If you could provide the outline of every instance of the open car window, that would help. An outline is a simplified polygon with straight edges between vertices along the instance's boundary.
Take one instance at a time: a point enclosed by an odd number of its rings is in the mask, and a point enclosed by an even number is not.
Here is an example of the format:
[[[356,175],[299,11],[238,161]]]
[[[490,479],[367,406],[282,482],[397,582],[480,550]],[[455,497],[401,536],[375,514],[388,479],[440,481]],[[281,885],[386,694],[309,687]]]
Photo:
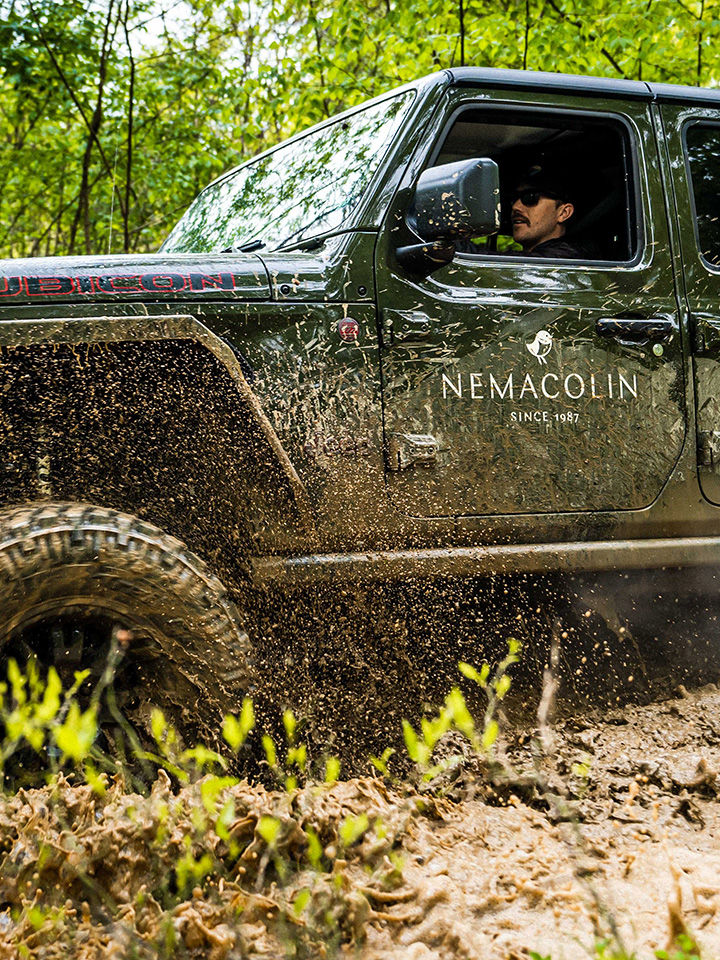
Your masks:
[[[540,168],[566,185],[575,210],[566,227],[566,243],[559,247],[558,259],[598,260],[623,263],[634,260],[638,247],[638,215],[636,209],[629,132],[623,123],[609,119],[525,110],[500,110],[485,107],[465,109],[457,116],[433,161],[434,166],[477,157],[487,157],[499,164],[501,196],[501,228],[497,234],[462,244],[460,253],[483,256],[498,254],[521,257],[526,255],[514,238],[511,218],[513,194],[529,170]],[[546,253],[544,259],[553,259]]]

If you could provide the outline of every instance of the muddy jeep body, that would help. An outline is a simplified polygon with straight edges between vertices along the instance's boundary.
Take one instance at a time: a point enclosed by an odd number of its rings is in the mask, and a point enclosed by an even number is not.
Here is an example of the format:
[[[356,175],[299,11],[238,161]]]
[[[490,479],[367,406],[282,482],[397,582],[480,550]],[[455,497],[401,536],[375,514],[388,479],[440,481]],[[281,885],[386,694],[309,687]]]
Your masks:
[[[284,251],[38,259],[0,263],[0,420],[3,426],[2,501],[8,507],[47,500],[96,504],[136,515],[186,542],[225,582],[296,586],[325,580],[714,566],[720,551],[720,486],[715,455],[720,278],[698,255],[682,137],[688,123],[720,121],[720,94],[630,82],[468,69],[442,72],[410,86],[412,102],[350,220],[314,243]],[[629,262],[540,263],[460,256],[424,277],[402,267],[395,252],[413,239],[406,218],[418,177],[457,111],[489,106],[609,118],[627,130],[636,180],[637,252]]]

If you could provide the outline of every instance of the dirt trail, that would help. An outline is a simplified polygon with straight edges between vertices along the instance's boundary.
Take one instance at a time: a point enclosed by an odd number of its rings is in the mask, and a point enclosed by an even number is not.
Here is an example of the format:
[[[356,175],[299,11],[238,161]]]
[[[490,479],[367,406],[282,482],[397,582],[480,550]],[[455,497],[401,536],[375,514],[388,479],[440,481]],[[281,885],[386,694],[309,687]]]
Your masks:
[[[57,789],[23,791],[0,804],[0,958],[105,958],[169,956],[207,958],[355,956],[364,960],[520,960],[533,951],[556,960],[592,955],[594,940],[611,933],[613,922],[627,950],[647,959],[686,926],[709,958],[720,957],[720,692],[712,685],[670,701],[618,709],[599,718],[566,719],[556,727],[550,759],[534,759],[531,731],[511,731],[503,743],[506,761],[518,775],[512,781],[489,783],[487,769],[469,756],[426,791],[367,778],[304,788],[291,795],[241,783],[221,795],[234,801],[232,817],[216,808],[200,831],[197,814],[208,800],[200,784],[176,792],[162,775],[149,798],[126,794],[117,783],[103,797],[63,781]],[[215,861],[206,879],[193,881],[189,853],[196,864],[209,853]],[[309,832],[317,835],[321,870],[310,869]],[[268,846],[266,829],[269,815],[280,825]],[[177,867],[185,857],[186,875]]]

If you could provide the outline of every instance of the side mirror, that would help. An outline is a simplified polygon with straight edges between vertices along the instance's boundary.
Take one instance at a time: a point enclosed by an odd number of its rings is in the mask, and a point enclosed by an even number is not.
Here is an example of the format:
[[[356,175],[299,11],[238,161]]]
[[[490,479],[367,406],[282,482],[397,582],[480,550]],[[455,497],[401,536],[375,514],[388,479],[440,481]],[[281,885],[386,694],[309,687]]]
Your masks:
[[[408,218],[419,243],[399,248],[395,253],[400,264],[411,272],[425,276],[451,261],[455,253],[454,242],[459,238],[485,236],[498,232],[500,228],[500,204],[499,171],[496,163],[488,158],[476,158],[429,168],[422,173],[416,187],[412,215]]]
[[[500,228],[500,194],[498,165],[487,157],[446,164],[425,170],[419,178],[415,195],[415,230],[423,239],[454,239],[473,236],[485,236],[498,232]]]

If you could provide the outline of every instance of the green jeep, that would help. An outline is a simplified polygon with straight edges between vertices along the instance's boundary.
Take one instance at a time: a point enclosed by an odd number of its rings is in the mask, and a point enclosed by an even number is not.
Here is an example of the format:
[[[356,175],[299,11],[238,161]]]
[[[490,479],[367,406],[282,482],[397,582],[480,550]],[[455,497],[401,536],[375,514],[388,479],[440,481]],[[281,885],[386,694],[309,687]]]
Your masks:
[[[168,696],[191,715],[204,703],[235,706],[252,679],[253,640],[246,631],[253,591],[390,579],[705,569],[712,593],[720,542],[720,92],[619,80],[464,68],[438,72],[314,127],[223,176],[202,192],[156,254],[3,261],[0,271],[0,414],[2,429],[0,552],[3,655],[31,650],[67,670],[104,663],[103,650],[120,636],[140,710]],[[539,208],[540,197],[564,208],[563,243],[540,250],[517,240]]]

